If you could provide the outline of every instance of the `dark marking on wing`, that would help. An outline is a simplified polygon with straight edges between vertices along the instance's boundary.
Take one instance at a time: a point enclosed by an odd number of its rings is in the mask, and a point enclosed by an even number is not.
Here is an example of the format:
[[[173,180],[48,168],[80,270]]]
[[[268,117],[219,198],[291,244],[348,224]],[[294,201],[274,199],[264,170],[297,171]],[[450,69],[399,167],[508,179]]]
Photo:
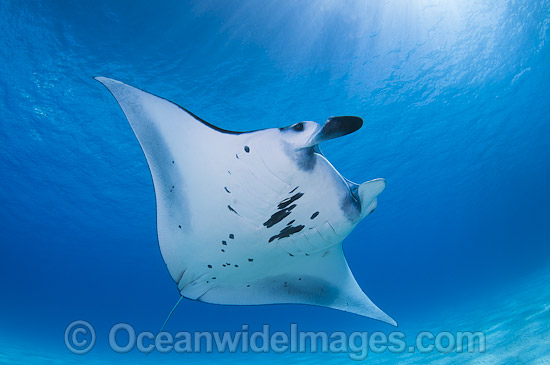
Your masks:
[[[292,220],[288,222],[287,225],[292,225],[295,221],[296,220]]]
[[[228,209],[232,212],[238,215],[239,215],[238,212],[229,205],[228,204]]]
[[[319,212],[317,211],[314,213],[313,213],[310,219],[312,219],[316,218],[319,214]]]
[[[237,135],[255,132],[254,130],[252,131],[233,131],[224,129],[216,126],[210,123],[199,117],[193,113],[189,110],[163,97],[162,97],[155,95],[157,97],[166,101],[184,111],[198,121],[202,123],[208,127],[221,133],[228,134]],[[142,89],[138,89],[145,92],[147,92]]]
[[[225,187],[224,188],[227,193],[232,193],[227,189],[229,188]]]
[[[267,221],[262,224],[268,228],[269,228],[278,223],[288,216],[291,212],[296,206],[296,204],[294,204],[286,208],[278,211],[271,216]]]
[[[238,160],[239,158],[238,154],[237,153],[236,155],[235,155]]]
[[[282,229],[278,235],[273,236],[269,239],[269,243],[276,239],[280,239],[290,237],[291,235],[301,231],[305,226],[304,225],[300,225],[298,226],[288,226]]]
[[[289,194],[291,194],[299,188],[299,186],[296,186],[294,189],[289,192]]]
[[[289,198],[285,199],[278,204],[278,209],[284,209],[295,201],[301,198],[304,194],[302,193],[298,193]]]

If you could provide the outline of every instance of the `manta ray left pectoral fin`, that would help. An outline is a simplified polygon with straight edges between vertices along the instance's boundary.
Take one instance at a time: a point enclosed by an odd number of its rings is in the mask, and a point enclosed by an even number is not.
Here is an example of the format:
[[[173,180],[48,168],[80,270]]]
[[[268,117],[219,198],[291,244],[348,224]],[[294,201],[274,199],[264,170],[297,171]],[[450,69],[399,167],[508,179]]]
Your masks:
[[[273,269],[264,271],[259,271],[257,277],[248,281],[219,284],[210,288],[199,300],[206,302],[220,304],[235,304],[239,305],[254,304],[296,303],[322,306],[349,312],[379,320],[397,326],[396,322],[373,303],[360,288],[350,270],[343,254],[341,243],[331,248],[307,255],[303,254],[290,256],[280,265]]]

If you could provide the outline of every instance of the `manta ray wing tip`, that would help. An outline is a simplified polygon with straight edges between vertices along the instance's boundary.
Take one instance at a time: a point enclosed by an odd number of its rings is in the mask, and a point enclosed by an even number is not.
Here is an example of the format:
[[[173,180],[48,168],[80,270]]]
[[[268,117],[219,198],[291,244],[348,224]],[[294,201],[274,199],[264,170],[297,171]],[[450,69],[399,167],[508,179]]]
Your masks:
[[[375,319],[389,324],[393,326],[398,327],[398,325],[396,321],[391,317],[383,311],[379,309],[379,308],[375,306],[375,310],[374,313],[367,314],[366,316]]]
[[[110,87],[117,85],[122,85],[123,83],[119,81],[109,78],[102,76],[94,76],[93,79],[99,82],[109,89],[110,89]]]
[[[387,323],[396,327],[398,327],[398,325],[396,321],[392,318],[388,316],[388,318],[384,321]]]

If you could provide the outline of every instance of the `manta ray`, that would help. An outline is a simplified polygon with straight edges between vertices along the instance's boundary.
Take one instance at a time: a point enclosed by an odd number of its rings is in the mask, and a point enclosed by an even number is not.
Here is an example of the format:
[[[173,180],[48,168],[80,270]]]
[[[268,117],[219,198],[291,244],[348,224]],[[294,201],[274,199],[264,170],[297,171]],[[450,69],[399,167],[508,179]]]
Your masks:
[[[344,178],[320,152],[319,143],[357,131],[363,124],[362,118],[350,116],[331,117],[322,125],[311,121],[301,122],[285,127],[242,132],[225,130],[207,122],[177,104],[121,82],[103,77],[96,77],[113,95],[125,114],[144,152],[152,177],[156,199],[158,241],[162,256],[182,298],[211,303],[231,305],[253,305],[283,303],[322,306],[349,312],[397,325],[395,321],[376,306],[361,289],[351,272],[343,253],[342,242],[360,221],[375,210],[378,196],[385,187],[385,179],[375,179],[359,185]]]

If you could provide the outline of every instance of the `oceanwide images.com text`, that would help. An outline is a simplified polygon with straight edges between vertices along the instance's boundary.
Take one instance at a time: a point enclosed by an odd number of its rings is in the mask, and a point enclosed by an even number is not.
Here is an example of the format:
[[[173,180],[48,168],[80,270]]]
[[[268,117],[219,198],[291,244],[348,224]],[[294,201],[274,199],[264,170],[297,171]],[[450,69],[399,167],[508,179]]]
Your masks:
[[[392,353],[416,352],[429,353],[436,351],[442,353],[458,352],[482,353],[486,351],[485,335],[481,332],[433,332],[425,331],[417,333],[413,341],[409,343],[406,334],[400,331],[384,332],[345,332],[341,331],[325,332],[300,331],[297,324],[290,324],[289,332],[281,331],[272,332],[269,325],[263,325],[260,331],[251,331],[248,324],[242,325],[240,331],[231,332],[203,331],[192,332],[182,331],[174,333],[164,331],[157,334],[148,331],[138,332],[128,323],[118,323],[111,327],[106,337],[110,348],[117,353],[128,353],[134,350],[147,354],[152,352],[167,353],[173,352],[180,353],[238,353],[286,353],[347,353],[352,360],[365,360],[370,353],[382,353],[388,351]],[[68,324],[65,333],[65,344],[70,351],[76,354],[84,354],[90,352],[96,344],[96,333],[94,327],[88,322],[79,320]]]

